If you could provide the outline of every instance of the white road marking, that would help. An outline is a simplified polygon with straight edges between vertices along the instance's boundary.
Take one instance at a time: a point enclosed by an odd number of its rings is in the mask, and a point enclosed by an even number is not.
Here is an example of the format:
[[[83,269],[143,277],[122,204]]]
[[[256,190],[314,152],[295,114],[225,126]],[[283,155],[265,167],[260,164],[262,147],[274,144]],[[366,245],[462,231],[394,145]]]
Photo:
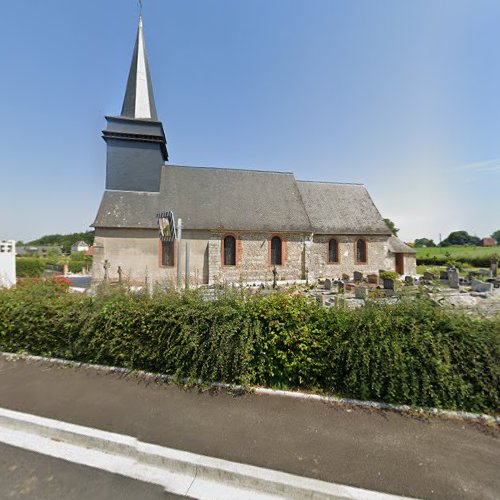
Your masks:
[[[200,499],[254,499],[258,500],[284,498],[395,500],[405,498],[352,487],[345,486],[224,460],[142,442],[133,437],[104,431],[0,408],[0,442],[71,462],[99,469],[149,483],[160,485],[167,491]]]

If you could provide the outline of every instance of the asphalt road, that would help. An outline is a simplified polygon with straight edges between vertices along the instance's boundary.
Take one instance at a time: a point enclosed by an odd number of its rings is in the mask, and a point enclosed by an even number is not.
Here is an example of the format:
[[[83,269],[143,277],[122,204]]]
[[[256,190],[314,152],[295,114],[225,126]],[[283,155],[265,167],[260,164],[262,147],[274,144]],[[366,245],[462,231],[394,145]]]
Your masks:
[[[500,444],[498,431],[455,421],[417,419],[388,412],[351,409],[321,402],[262,395],[233,396],[226,393],[187,391],[171,385],[148,383],[135,377],[128,377],[78,368],[68,368],[23,361],[7,361],[0,355],[0,407],[29,413],[137,437],[142,441],[342,484],[411,497],[446,499],[498,499],[500,490]]]
[[[159,486],[153,485],[99,470],[2,444],[0,444],[0,498],[7,500],[135,500],[161,500],[183,498],[166,492]]]

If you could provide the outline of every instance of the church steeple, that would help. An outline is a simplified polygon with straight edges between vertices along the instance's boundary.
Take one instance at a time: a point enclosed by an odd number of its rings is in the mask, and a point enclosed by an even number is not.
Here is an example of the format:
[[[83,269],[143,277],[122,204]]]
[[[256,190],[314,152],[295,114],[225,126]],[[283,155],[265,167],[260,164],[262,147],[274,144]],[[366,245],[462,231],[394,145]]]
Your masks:
[[[121,116],[106,116],[107,128],[103,132],[103,137],[107,144],[106,189],[111,190],[116,190],[150,192],[160,192],[161,174],[163,163],[168,160],[168,154],[165,135],[162,123],[158,120],[145,46],[141,12],[133,55]]]
[[[143,29],[142,13],[140,14],[139,21],[135,45],[127,85],[121,116],[130,118],[158,120],[154,98],[148,60],[146,52]]]

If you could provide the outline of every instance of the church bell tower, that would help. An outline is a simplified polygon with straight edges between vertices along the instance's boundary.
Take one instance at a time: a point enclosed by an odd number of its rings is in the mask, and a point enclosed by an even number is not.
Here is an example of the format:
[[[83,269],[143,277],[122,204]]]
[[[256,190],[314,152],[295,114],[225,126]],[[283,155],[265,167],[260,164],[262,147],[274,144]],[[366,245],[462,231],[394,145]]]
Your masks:
[[[103,138],[107,144],[106,190],[115,190],[153,192],[159,192],[162,165],[168,160],[168,153],[166,145],[166,139],[162,123],[158,120],[143,32],[142,14],[140,14],[136,40],[122,110],[120,116],[106,116],[107,128],[103,132]]]

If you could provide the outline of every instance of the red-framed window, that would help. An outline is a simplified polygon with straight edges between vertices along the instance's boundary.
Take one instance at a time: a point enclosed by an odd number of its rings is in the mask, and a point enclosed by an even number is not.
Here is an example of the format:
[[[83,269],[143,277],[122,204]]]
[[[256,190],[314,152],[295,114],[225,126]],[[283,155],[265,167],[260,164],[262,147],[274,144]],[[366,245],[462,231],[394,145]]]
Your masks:
[[[333,238],[328,241],[328,263],[339,263],[340,259],[339,258],[339,247],[338,240],[334,238]]]
[[[367,241],[361,238],[355,241],[355,249],[356,263],[361,264],[365,264],[368,262]]]

